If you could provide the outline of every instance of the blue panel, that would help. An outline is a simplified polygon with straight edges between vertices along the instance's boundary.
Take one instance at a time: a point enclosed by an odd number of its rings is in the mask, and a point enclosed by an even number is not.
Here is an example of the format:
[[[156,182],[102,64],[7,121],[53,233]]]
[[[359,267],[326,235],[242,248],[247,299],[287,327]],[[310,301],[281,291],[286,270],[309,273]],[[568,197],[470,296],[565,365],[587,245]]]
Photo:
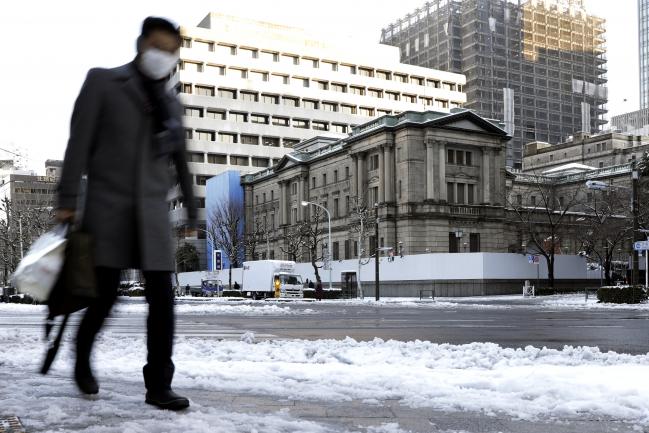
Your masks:
[[[243,213],[243,188],[240,183],[241,173],[235,170],[229,170],[213,177],[209,179],[206,184],[206,220],[208,232],[210,229],[212,220],[210,216],[217,205],[221,203],[233,202],[239,205]],[[213,271],[213,248],[209,238],[206,240],[207,262],[209,271]],[[221,259],[222,269],[228,269],[230,265],[229,257],[223,252]],[[240,252],[239,267],[244,260],[244,252]],[[243,219],[239,228],[241,234],[243,234],[244,228]]]

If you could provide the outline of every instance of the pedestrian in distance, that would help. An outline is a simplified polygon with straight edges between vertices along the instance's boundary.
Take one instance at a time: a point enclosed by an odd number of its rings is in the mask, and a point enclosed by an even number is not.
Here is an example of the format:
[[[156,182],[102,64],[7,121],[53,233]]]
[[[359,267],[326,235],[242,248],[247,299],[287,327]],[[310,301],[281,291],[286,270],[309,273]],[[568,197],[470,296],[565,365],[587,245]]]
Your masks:
[[[323,287],[321,281],[318,280],[316,285],[315,292],[316,299],[319,301],[321,301],[323,296]]]
[[[240,286],[236,280],[234,284],[234,289],[235,291],[239,291],[240,290]]]
[[[308,284],[308,288],[313,289],[315,287],[313,281],[309,281]]]
[[[189,296],[191,291],[190,286],[188,283],[185,287],[185,296]]]
[[[187,167],[184,131],[181,120],[182,107],[174,93],[167,88],[168,78],[178,63],[181,38],[178,27],[164,18],[148,17],[143,22],[135,59],[127,64],[113,69],[95,68],[89,71],[75,104],[72,116],[70,136],[66,151],[58,192],[57,221],[66,222],[76,221],[78,201],[83,208],[83,215],[79,220],[81,230],[91,235],[93,240],[93,254],[99,297],[87,309],[78,329],[74,378],[82,394],[96,394],[100,389],[92,371],[90,360],[93,343],[116,299],[121,269],[142,269],[146,282],[145,294],[149,307],[147,326],[147,362],[143,369],[147,403],[163,409],[180,410],[189,406],[189,400],[173,392],[171,386],[175,368],[172,359],[175,319],[171,274],[174,269],[171,230],[168,214],[167,192],[176,182],[169,170],[172,163],[182,191],[189,225],[193,225],[197,216],[192,190],[192,180]],[[82,175],[87,175],[85,200],[79,200]]]

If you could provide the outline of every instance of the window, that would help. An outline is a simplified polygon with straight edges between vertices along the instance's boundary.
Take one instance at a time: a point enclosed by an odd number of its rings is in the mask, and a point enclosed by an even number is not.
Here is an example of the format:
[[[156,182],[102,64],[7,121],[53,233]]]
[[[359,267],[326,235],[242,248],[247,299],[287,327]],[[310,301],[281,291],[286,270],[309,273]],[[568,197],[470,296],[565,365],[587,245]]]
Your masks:
[[[536,198],[535,196],[531,196],[530,198],[530,202],[532,206],[536,206]]]
[[[181,86],[181,91],[182,93],[191,94],[192,92],[192,84],[186,83],[182,83]]]
[[[203,153],[191,152],[187,152],[187,162],[191,162],[202,163],[204,162],[204,155]]]
[[[196,185],[206,185],[206,183],[210,176],[200,175],[196,175],[195,177],[195,181]]]
[[[357,113],[357,109],[356,106],[341,104],[341,112],[347,114],[355,114]]]
[[[469,236],[469,251],[472,252],[480,252],[480,234],[478,233],[470,233]]]
[[[289,77],[288,75],[280,74],[272,74],[271,77],[271,82],[278,84],[289,84]]]
[[[467,204],[474,204],[474,194],[475,186],[472,184],[467,184]]]
[[[277,95],[262,94],[262,98],[261,102],[268,104],[279,104],[279,96]]]
[[[203,110],[202,108],[194,107],[184,107],[184,115],[190,117],[203,117]]]
[[[391,79],[391,75],[390,72],[386,71],[377,70],[376,73],[376,77],[382,79],[386,80],[390,80]]]
[[[459,251],[459,246],[461,238],[456,237],[455,232],[449,232],[449,253],[458,253]]]
[[[291,185],[291,195],[297,195],[297,182],[293,182]]]
[[[339,249],[339,242],[335,241],[337,242],[332,242],[332,259],[335,260],[340,260]]]
[[[340,67],[341,71],[344,72],[352,74],[356,74],[356,67],[355,65],[345,64],[341,64]]]
[[[458,204],[464,204],[465,202],[465,184],[463,183],[457,183],[456,186],[456,198],[455,202]]]
[[[338,182],[338,170],[334,170],[334,183],[337,182]]]
[[[319,102],[315,100],[313,100],[303,99],[302,102],[303,104],[303,108],[310,109],[318,109],[319,107]]]
[[[192,72],[203,72],[203,64],[198,62],[185,61],[181,61],[180,65],[181,69]]]
[[[424,78],[420,77],[411,76],[410,80],[411,84],[422,86],[424,85]]]
[[[227,156],[222,154],[208,154],[207,157],[207,162],[211,164],[227,164]]]
[[[455,83],[445,82],[442,83],[442,88],[446,90],[453,91],[457,90],[456,89],[456,87]]]
[[[336,103],[326,102],[322,102],[322,110],[325,111],[337,112],[338,110],[338,104]]]
[[[240,54],[243,56],[251,58],[255,58],[255,59],[259,57],[259,51],[255,49],[249,48],[244,48],[240,47],[239,50]]]
[[[196,85],[195,87],[195,91],[197,95],[206,96],[215,96],[215,90],[214,86],[210,86]],[[219,89],[219,96],[221,96],[220,91]]]
[[[416,99],[416,95],[404,94],[402,95],[405,102],[412,103],[416,103],[417,97]]]
[[[251,80],[259,82],[265,82],[269,81],[269,76],[268,72],[253,71],[249,71],[248,78]]]
[[[327,131],[329,130],[329,126],[327,122],[319,121],[315,121],[315,120],[311,122],[312,124],[312,129],[315,130]]]
[[[331,125],[331,130],[335,132],[342,133],[347,133],[348,128],[347,125],[343,124],[339,124],[333,123]]]
[[[421,97],[420,95],[420,103],[426,106],[432,106],[433,104],[433,98],[431,97]]]
[[[214,131],[196,130],[196,138],[197,140],[208,141],[214,141],[215,139],[215,133]]]
[[[206,117],[215,119],[224,120],[226,119],[226,115],[225,111],[209,109],[207,109],[206,112]]]
[[[349,239],[346,239],[344,242],[344,258],[345,260],[350,259],[352,258],[351,253],[351,243]]]
[[[365,87],[353,86],[349,85],[350,93],[358,95],[365,95]]]
[[[230,111],[229,115],[229,119],[232,121],[239,122],[247,122],[247,117],[248,117],[247,113],[236,112]]]
[[[299,107],[299,98],[284,96],[282,97],[283,103],[283,105],[288,106],[295,107]]]
[[[345,179],[348,179],[350,176],[350,169],[347,165],[345,168]]]
[[[326,67],[332,71],[337,71],[338,69],[338,64],[335,62],[323,60],[321,63]]]
[[[297,208],[292,208],[291,211],[291,222],[293,223],[297,223]]]
[[[182,38],[181,45],[182,48],[191,48],[192,46],[192,42],[191,38]]]
[[[456,202],[455,195],[455,184],[453,183],[447,182],[447,201],[450,203],[454,203]]]
[[[328,174],[324,173],[322,175],[322,185],[325,186],[326,186],[327,182],[327,175]]]
[[[426,82],[426,86],[429,87],[436,88],[440,88],[440,82],[439,80],[427,79]]]
[[[400,100],[400,94],[396,92],[391,92],[387,91],[385,92],[387,100],[398,101]]]
[[[301,141],[298,139],[287,138],[283,138],[282,143],[283,141],[283,147],[288,148],[292,148]]]
[[[185,139],[192,139],[193,137],[193,131],[190,129],[185,129]]]
[[[517,194],[516,197],[516,204],[518,205],[522,205],[522,196],[521,194]]]
[[[267,124],[269,123],[268,119],[268,116],[264,115],[256,114],[251,114],[250,117],[250,121],[251,123],[262,124]]]
[[[281,60],[282,62],[291,64],[295,65],[299,65],[299,57],[294,55],[286,54],[282,54],[281,56]]]
[[[281,126],[288,127],[289,125],[289,118],[281,117],[277,116],[273,116],[272,119],[272,124],[276,126]]]
[[[450,164],[454,164],[455,162],[455,151],[451,149],[447,149],[447,163]]]
[[[248,156],[230,155],[230,161],[231,165],[246,166],[250,165],[249,164],[248,160]]]
[[[347,86],[343,84],[335,83],[331,83],[331,90],[334,91],[344,93],[348,92],[347,91]]]
[[[375,112],[373,108],[360,107],[359,109],[359,113],[361,116],[365,116],[369,117],[374,116]]]
[[[316,186],[316,179],[317,178],[313,177],[312,178],[311,188],[315,188]]]
[[[255,135],[240,134],[241,143],[243,144],[254,145],[258,145],[259,143],[259,136]]]
[[[235,55],[237,54],[237,50],[235,45],[222,44],[218,44],[217,47],[217,52],[221,53],[222,54]]]
[[[242,91],[240,93],[240,99],[244,101],[257,102],[258,100],[258,93],[254,92]]]
[[[236,99],[236,90],[232,89],[227,89],[219,88],[218,91],[218,96],[222,98],[231,99]],[[212,95],[213,97],[213,93],[212,91]]]
[[[398,82],[405,83],[409,82],[408,81],[408,76],[404,74],[399,74],[395,73],[394,76],[394,80]]]
[[[301,119],[292,119],[292,126],[295,128],[308,129],[309,127],[309,120]]]
[[[317,80],[313,80],[319,90],[328,90],[329,88],[329,83],[326,81]]]
[[[227,143],[231,144],[233,143],[237,143],[237,134],[219,132],[218,137],[219,137],[219,141],[223,143]]]
[[[276,137],[262,137],[262,143],[264,146],[279,147],[280,145],[280,139]]]
[[[383,98],[383,91],[379,89],[370,89],[372,88],[368,89],[368,96],[378,98]]]
[[[374,154],[370,156],[369,161],[369,171],[376,170],[379,168],[379,156],[378,154]]]
[[[374,71],[372,68],[360,67],[358,69],[358,73],[360,76],[373,77],[374,75]]]
[[[266,61],[278,62],[279,60],[279,54],[278,52],[266,51],[261,51],[260,54],[259,58]]]

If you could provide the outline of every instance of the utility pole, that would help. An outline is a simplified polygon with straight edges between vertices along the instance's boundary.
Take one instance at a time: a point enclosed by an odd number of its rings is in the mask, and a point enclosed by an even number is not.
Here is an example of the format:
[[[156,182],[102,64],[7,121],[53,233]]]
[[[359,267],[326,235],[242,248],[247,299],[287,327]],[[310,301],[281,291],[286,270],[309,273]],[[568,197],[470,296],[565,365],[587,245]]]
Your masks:
[[[379,301],[380,297],[379,288],[379,279],[380,275],[379,266],[379,258],[380,260],[379,254],[380,250],[379,249],[379,225],[378,208],[378,204],[374,204],[376,217],[375,226],[375,300]]]
[[[639,173],[637,167],[637,163],[634,155],[633,154],[631,163],[632,173],[632,210],[633,218],[632,251],[632,270],[631,281],[634,286],[638,283],[639,260],[638,251],[633,248],[633,244],[638,240],[639,229],[638,216],[639,212],[638,191],[638,187]]]

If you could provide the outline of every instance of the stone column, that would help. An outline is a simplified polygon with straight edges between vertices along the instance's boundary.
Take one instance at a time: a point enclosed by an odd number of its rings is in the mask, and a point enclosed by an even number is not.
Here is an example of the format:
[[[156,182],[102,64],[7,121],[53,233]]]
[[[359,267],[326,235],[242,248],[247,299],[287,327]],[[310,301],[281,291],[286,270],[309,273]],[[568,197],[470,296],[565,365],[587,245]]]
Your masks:
[[[366,154],[362,153],[358,155],[358,169],[357,189],[358,195],[363,197],[364,200],[367,200],[366,181],[367,174],[366,165]]]
[[[430,139],[426,139],[425,146],[426,144],[426,163],[425,167],[426,173],[426,199],[431,200],[435,198],[434,193],[434,177],[435,173],[434,166],[434,148],[435,142]]]
[[[482,175],[483,197],[483,203],[491,203],[491,198],[490,165],[490,152],[488,148],[483,148],[482,155]]]
[[[384,160],[385,170],[384,168],[385,182],[384,181],[385,189],[385,201],[390,202],[395,202],[394,191],[394,185],[395,181],[394,170],[395,165],[394,154],[394,148],[390,145],[386,145],[384,149],[385,153]]]
[[[305,187],[305,175],[300,174],[298,182],[298,194],[297,198],[298,204],[298,221],[304,221],[304,211],[305,207],[301,205],[301,201],[305,200],[305,193],[304,195]]]
[[[288,196],[289,188],[288,190],[289,184],[285,181],[280,182],[280,192],[281,190],[280,201],[281,225],[285,225],[289,223],[288,203],[289,201]]]
[[[350,180],[350,184],[352,192],[352,196],[358,196],[358,181],[359,177],[358,166],[358,159],[356,155],[351,155],[352,164],[352,179]]]
[[[439,200],[443,201],[447,201],[446,178],[446,143],[442,142],[438,142],[439,158],[438,164],[439,168]]]
[[[496,150],[493,154],[494,179],[494,196],[491,200],[495,203],[503,203],[504,201],[503,193],[502,188],[502,178],[503,158],[502,160],[503,152]]]
[[[386,182],[385,171],[385,157],[384,153],[386,148],[382,145],[379,149],[379,166],[378,170],[379,180],[379,193],[378,202],[381,203],[385,202],[385,186]]]

